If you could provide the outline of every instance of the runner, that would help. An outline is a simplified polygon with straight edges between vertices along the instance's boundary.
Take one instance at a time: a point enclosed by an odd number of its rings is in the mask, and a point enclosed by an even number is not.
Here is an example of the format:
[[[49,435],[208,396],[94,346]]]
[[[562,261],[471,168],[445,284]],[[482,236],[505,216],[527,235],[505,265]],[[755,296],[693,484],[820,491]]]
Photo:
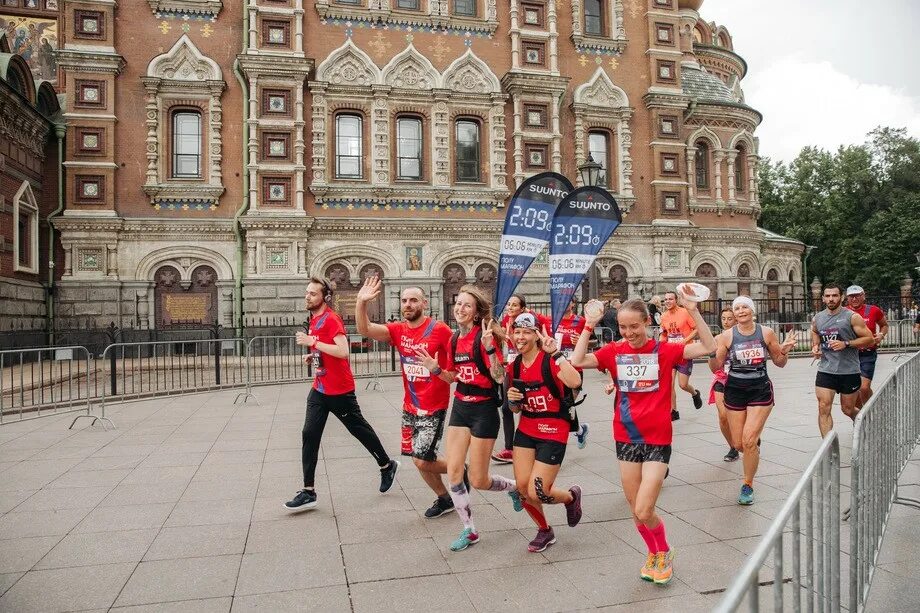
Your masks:
[[[648,557],[640,572],[642,580],[663,584],[671,581],[673,553],[667,541],[664,524],[654,508],[668,469],[672,439],[672,425],[669,413],[673,371],[683,361],[705,356],[715,351],[715,340],[699,313],[696,303],[685,301],[688,316],[692,317],[700,333],[700,343],[687,344],[667,343],[647,336],[651,322],[647,308],[643,300],[633,299],[624,303],[618,313],[618,321],[623,340],[609,344],[592,354],[587,354],[590,333],[598,319],[589,317],[572,356],[573,365],[584,368],[601,368],[614,375],[616,382],[613,429],[623,489],[632,510],[636,527],[648,547]]]
[[[758,467],[760,455],[760,437],[774,404],[773,386],[768,376],[766,360],[768,355],[777,367],[784,367],[788,359],[788,353],[794,348],[796,340],[794,332],[789,333],[781,346],[774,331],[754,322],[755,304],[748,296],[739,296],[731,303],[736,323],[733,327],[721,333],[716,339],[716,364],[723,364],[727,361],[729,365],[728,374],[724,387],[724,404],[728,414],[733,449],[742,449],[744,478],[738,501],[740,505],[751,505],[754,501],[753,481]]]
[[[575,313],[575,302],[573,297],[566,310],[555,333],[555,342],[568,360],[585,325],[585,319]],[[574,434],[579,450],[586,447],[589,430],[589,423],[581,423]],[[575,391],[576,399],[581,390],[580,384]],[[581,369],[576,369],[580,378],[582,373]]]
[[[440,475],[448,473],[445,459],[438,457],[438,449],[443,433],[444,423],[450,396],[450,385],[436,376],[446,366],[452,332],[448,326],[426,315],[429,304],[425,291],[418,287],[407,287],[401,293],[400,304],[403,320],[384,324],[371,323],[368,317],[367,304],[381,295],[382,283],[377,276],[368,277],[357,295],[355,311],[358,333],[378,341],[391,343],[399,353],[405,394],[403,402],[401,455],[412,457],[421,477],[437,496],[433,504],[424,512],[425,518],[433,518],[454,510],[454,504]],[[421,364],[416,353],[420,347],[437,358],[438,367],[430,371]]]
[[[468,477],[472,487],[482,490],[509,491],[515,489],[515,482],[502,476],[489,474],[489,460],[499,428],[500,385],[504,382],[504,369],[501,352],[502,330],[491,318],[491,304],[483,292],[473,284],[461,287],[454,304],[454,316],[460,328],[451,339],[446,369],[440,369],[437,361],[425,348],[419,348],[417,354],[423,366],[446,382],[457,382],[448,428],[446,445],[447,465],[450,494],[464,527],[460,535],[449,547],[454,551],[459,551],[479,542],[480,536],[473,523],[470,492],[464,481],[465,463],[468,451],[470,458]]]
[[[874,343],[870,346],[859,351],[861,386],[856,406],[861,409],[871,397],[873,393],[871,386],[874,375],[878,355],[877,349],[889,332],[889,326],[885,314],[878,306],[866,304],[866,299],[864,289],[857,285],[852,285],[846,289],[847,305],[848,309],[860,315],[866,323],[867,327],[874,337]]]
[[[508,301],[500,324],[506,339],[510,339],[512,323],[518,315],[525,312],[533,313],[545,333],[549,333],[551,322],[546,316],[534,312],[527,308],[526,301],[522,295],[513,294]],[[512,462],[512,451],[515,428],[514,416],[508,405],[508,399],[504,398],[501,410],[501,417],[504,440],[504,445],[501,450],[493,452],[491,458],[496,462],[502,464],[508,464]],[[509,342],[505,344],[506,350],[505,360],[508,364],[517,354],[513,344]]]
[[[689,344],[699,336],[699,331],[693,319],[686,309],[678,305],[678,301],[675,292],[669,290],[664,296],[665,312],[661,314],[661,339],[669,343],[678,343]],[[696,409],[700,409],[702,405],[702,399],[700,393],[690,384],[689,380],[693,367],[693,360],[685,360],[677,367],[675,375],[680,388],[690,394]],[[672,422],[681,418],[677,409],[676,387],[671,384],[671,416]]]
[[[812,355],[820,360],[815,384],[819,413],[819,430],[823,438],[833,428],[832,407],[835,394],[839,393],[842,412],[855,421],[858,412],[857,403],[861,382],[858,349],[871,346],[875,341],[861,316],[842,307],[842,287],[837,284],[829,284],[824,287],[822,298],[826,309],[816,314],[812,322],[811,332],[812,342]]]
[[[722,434],[729,446],[729,450],[723,458],[724,462],[733,462],[739,459],[739,449],[734,445],[728,420],[727,412],[724,402],[725,383],[728,377],[729,361],[718,362],[714,356],[709,358],[709,365],[714,375],[713,383],[710,392],[708,404],[717,406],[719,425]],[[735,317],[731,307],[724,307],[719,315],[723,331],[731,329],[735,324]]]
[[[511,383],[507,391],[512,410],[522,413],[514,440],[514,469],[516,489],[509,492],[515,511],[525,510],[538,527],[537,536],[528,544],[528,552],[541,552],[555,542],[554,530],[547,523],[543,510],[543,504],[565,504],[568,526],[575,527],[581,519],[581,489],[577,484],[564,491],[553,487],[564,457],[570,428],[569,412],[565,402],[574,400],[574,395],[565,389],[574,390],[581,388],[581,376],[559,349],[555,339],[540,332],[538,322],[533,314],[524,313],[517,316],[513,324],[513,340],[519,355],[507,366],[506,377]]]
[[[362,415],[356,398],[354,379],[348,358],[349,344],[342,319],[329,306],[334,290],[327,280],[313,276],[308,283],[305,298],[305,305],[310,314],[307,332],[299,331],[296,335],[297,344],[311,349],[311,354],[303,357],[312,361],[314,382],[307,399],[306,414],[302,435],[302,458],[304,486],[293,499],[284,504],[289,510],[302,510],[314,508],[317,503],[314,482],[319,449],[326,422],[330,412],[339,419],[353,437],[359,440],[380,466],[381,481],[379,490],[382,494],[391,488],[400,464],[389,458],[376,433]]]

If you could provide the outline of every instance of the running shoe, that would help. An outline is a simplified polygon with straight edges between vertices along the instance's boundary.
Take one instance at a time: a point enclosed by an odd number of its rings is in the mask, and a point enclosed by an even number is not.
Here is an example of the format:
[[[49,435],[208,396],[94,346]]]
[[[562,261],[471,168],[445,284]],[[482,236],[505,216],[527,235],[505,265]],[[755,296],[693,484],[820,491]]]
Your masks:
[[[461,551],[467,548],[471,545],[478,543],[480,539],[479,535],[468,528],[465,528],[457,539],[449,546],[452,551]]]
[[[390,460],[390,462],[385,468],[381,469],[381,481],[379,489],[381,493],[387,492],[391,487],[400,466],[400,462],[396,460]]]
[[[582,507],[581,503],[582,495],[582,491],[579,485],[573,485],[569,490],[572,496],[572,501],[564,505],[566,510],[568,527],[575,527],[579,522],[582,516]]]
[[[640,571],[640,577],[643,581],[654,582],[655,578],[655,572],[656,568],[657,556],[655,553],[649,552],[645,564]]]
[[[547,529],[538,529],[537,536],[528,544],[528,551],[534,553],[541,552],[543,551],[556,542],[552,527],[548,527]]]
[[[656,556],[656,565],[654,579],[654,583],[662,585],[670,582],[672,577],[672,564],[674,556],[673,550],[669,550],[668,552],[658,552]]]
[[[491,455],[492,460],[500,464],[507,464],[512,463],[512,455],[513,453],[511,449],[503,449],[502,451],[496,452]]]
[[[728,451],[722,459],[726,462],[733,462],[738,460],[740,455],[738,450],[732,447]]]
[[[454,504],[451,498],[448,496],[444,498],[438,496],[431,507],[426,510],[424,514],[425,518],[434,518],[455,510]]]
[[[311,509],[317,506],[317,497],[314,491],[303,489],[297,493],[293,499],[284,503],[286,509],[299,511]]]
[[[671,414],[671,422],[676,421],[680,419],[680,416],[679,411],[675,410],[677,409],[672,409]]]
[[[513,508],[515,512],[519,512],[523,511],[523,500],[520,494],[517,490],[513,490],[508,492],[508,496],[512,499]]]
[[[741,490],[738,501],[738,505],[752,505],[754,502],[754,492],[753,487],[747,484],[742,484]]]
[[[579,449],[583,449],[586,447],[589,430],[589,423],[582,423],[579,428],[575,435],[577,442],[577,446]]]
[[[698,410],[702,408],[703,404],[702,398],[699,390],[696,390],[692,397],[694,407]]]

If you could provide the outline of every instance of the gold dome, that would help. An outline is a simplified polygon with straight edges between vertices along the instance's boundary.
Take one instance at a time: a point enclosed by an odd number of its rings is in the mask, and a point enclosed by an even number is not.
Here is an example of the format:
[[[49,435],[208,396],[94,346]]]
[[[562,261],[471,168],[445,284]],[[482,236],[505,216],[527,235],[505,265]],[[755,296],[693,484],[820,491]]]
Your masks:
[[[703,0],[678,0],[678,5],[680,9],[691,9],[695,11],[698,11],[703,3]]]

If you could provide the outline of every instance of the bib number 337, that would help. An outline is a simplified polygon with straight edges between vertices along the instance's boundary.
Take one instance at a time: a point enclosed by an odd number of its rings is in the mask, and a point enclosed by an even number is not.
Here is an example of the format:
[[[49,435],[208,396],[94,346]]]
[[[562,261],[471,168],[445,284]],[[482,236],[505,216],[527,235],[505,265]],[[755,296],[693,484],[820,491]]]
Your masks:
[[[659,366],[657,354],[627,354],[616,356],[617,368],[616,378],[619,390],[624,393],[647,392],[657,391],[659,387]]]

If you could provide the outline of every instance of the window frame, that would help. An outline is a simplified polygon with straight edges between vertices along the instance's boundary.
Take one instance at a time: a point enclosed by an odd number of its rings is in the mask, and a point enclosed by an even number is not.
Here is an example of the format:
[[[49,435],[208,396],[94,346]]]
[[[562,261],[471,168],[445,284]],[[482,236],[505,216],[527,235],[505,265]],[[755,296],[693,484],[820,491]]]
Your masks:
[[[479,118],[462,116],[454,118],[454,144],[453,148],[454,162],[454,178],[456,183],[483,183],[484,179],[482,169],[482,135],[483,129],[482,120]],[[462,163],[471,165],[472,161],[465,161],[461,162],[459,153],[460,139],[460,135],[459,130],[460,124],[469,124],[476,127],[476,134],[477,140],[475,149],[476,155],[475,165],[476,171],[476,178],[462,178],[460,169]]]
[[[38,204],[29,182],[23,181],[14,197],[12,209],[13,231],[13,272],[18,272],[37,275],[39,267],[39,211]],[[27,216],[27,244],[24,246],[24,239],[20,230],[20,219],[24,212]],[[27,250],[29,261],[26,263],[21,261],[20,256],[25,246]]]
[[[451,0],[451,16],[470,18],[477,18],[479,13],[478,0]],[[469,3],[471,11],[470,13],[458,11],[458,5],[460,2]]]
[[[408,114],[396,115],[395,122],[395,166],[396,166],[394,175],[397,181],[423,181],[425,178],[425,166],[424,162],[425,154],[425,126],[423,118],[416,115]],[[402,122],[411,122],[416,122],[418,129],[418,134],[417,138],[418,148],[418,152],[416,156],[405,156],[401,155],[403,140],[408,140],[401,135],[400,130]],[[418,172],[416,176],[402,175],[402,164],[403,160],[417,160],[418,166]]]
[[[736,153],[734,165],[734,175],[732,179],[734,183],[734,190],[736,194],[745,194],[747,191],[746,187],[747,181],[746,177],[747,163],[746,156],[747,154],[744,145],[740,145],[735,148]]]
[[[710,176],[711,162],[710,158],[711,154],[711,147],[707,141],[702,140],[695,142],[694,165],[694,186],[696,190],[709,191],[712,183]],[[699,163],[703,161],[702,165]]]
[[[205,176],[203,163],[204,119],[202,110],[194,107],[172,107],[169,112],[170,121],[169,126],[169,169],[168,178],[172,181],[196,181],[203,180]],[[177,131],[177,118],[184,115],[197,117],[198,123],[197,141],[198,147],[198,154],[178,153],[178,136],[185,136]],[[192,156],[197,157],[197,174],[178,173],[179,156],[188,157]]]
[[[365,180],[366,176],[364,165],[365,160],[364,133],[364,115],[360,112],[349,110],[344,110],[335,114],[333,123],[334,125],[334,150],[335,152],[333,160],[334,164],[333,175],[335,179],[357,181]],[[344,118],[352,118],[357,120],[358,124],[358,155],[340,155],[341,135],[340,121]],[[341,170],[341,158],[357,158],[358,175],[350,175],[342,174]]]
[[[602,170],[598,177],[598,185],[602,187],[609,188],[615,187],[610,182],[612,151],[612,135],[609,130],[601,128],[590,128],[587,133],[587,138],[586,149],[594,161],[602,166]],[[604,139],[604,163],[594,157],[594,151],[591,145],[592,136],[602,136]]]
[[[393,9],[396,10],[417,11],[421,11],[421,0],[394,0]],[[414,2],[414,7],[401,6],[400,3],[403,2]]]
[[[583,3],[583,25],[585,36],[592,36],[603,37],[607,35],[605,20],[606,18],[606,4],[603,0],[585,0]],[[597,19],[599,28],[599,31],[593,32],[589,29],[588,24],[589,15],[588,14],[588,4],[592,1],[596,1],[598,9]]]

